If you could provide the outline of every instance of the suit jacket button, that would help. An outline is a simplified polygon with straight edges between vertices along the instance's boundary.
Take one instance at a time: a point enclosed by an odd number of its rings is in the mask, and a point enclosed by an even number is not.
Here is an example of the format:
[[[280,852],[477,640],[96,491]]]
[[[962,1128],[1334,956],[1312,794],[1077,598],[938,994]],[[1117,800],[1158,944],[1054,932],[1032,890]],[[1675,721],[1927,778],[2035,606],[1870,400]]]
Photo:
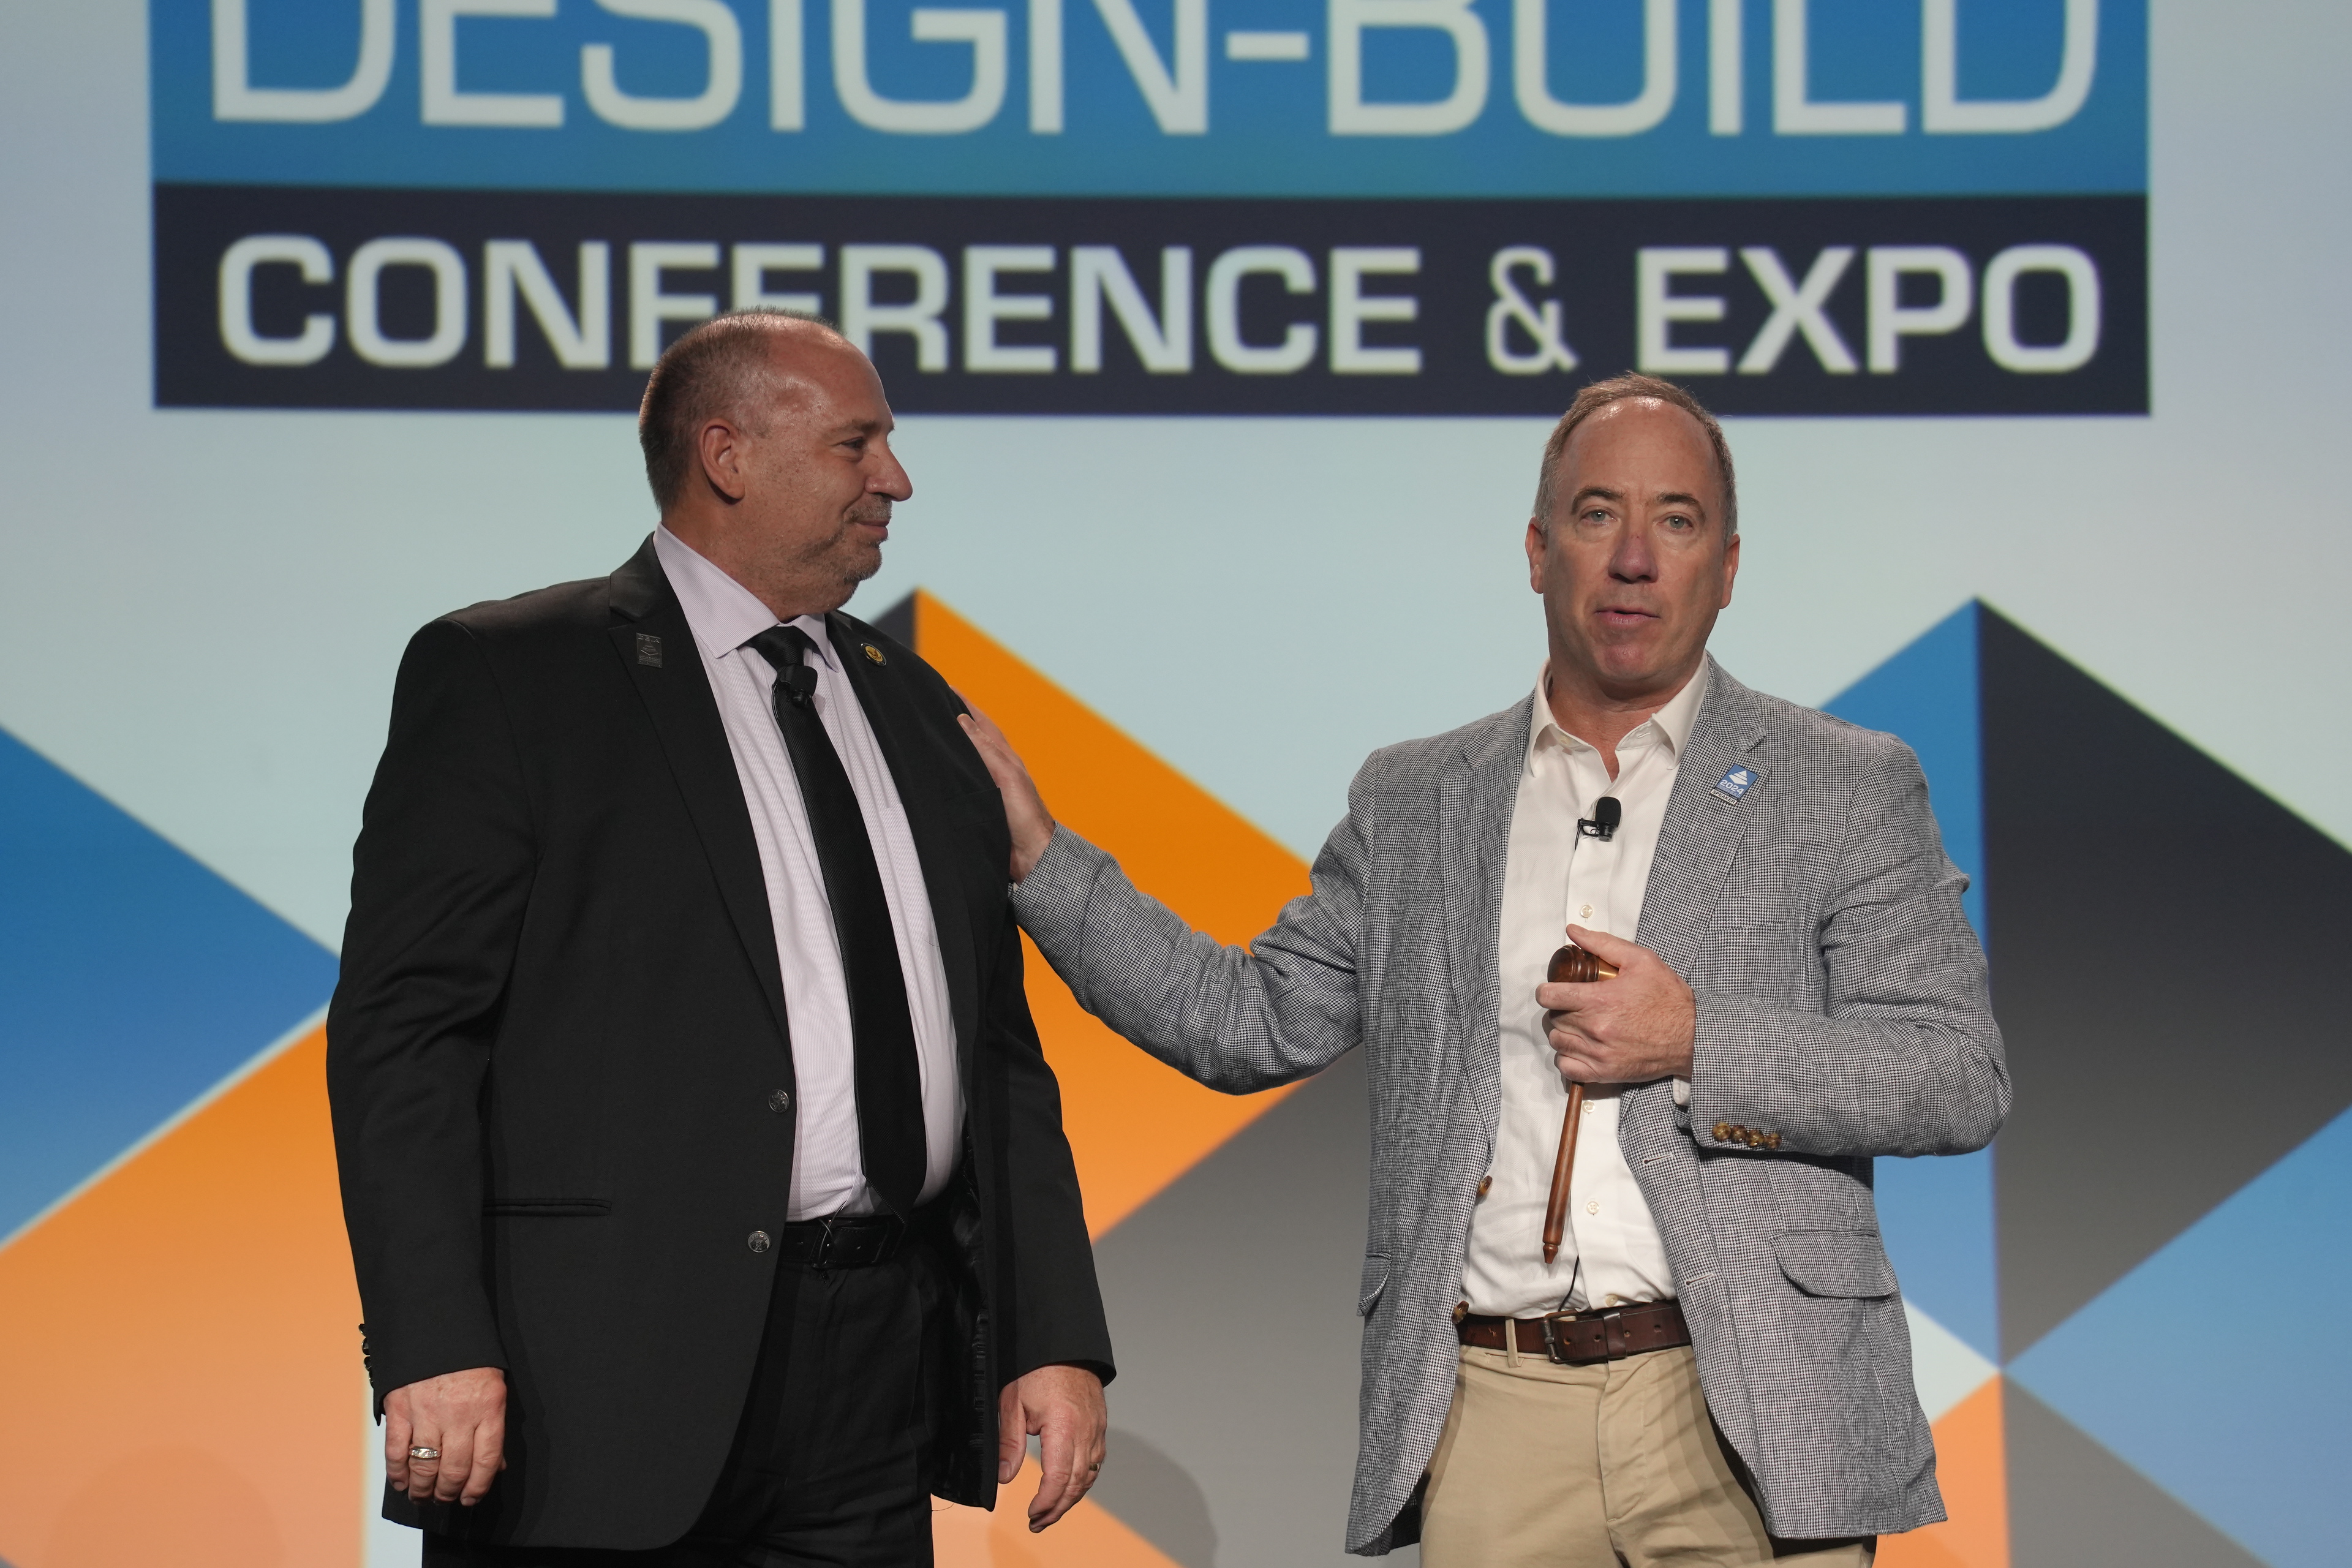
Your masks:
[[[1766,1135],[1765,1143],[1766,1148],[1776,1150],[1780,1146],[1781,1135],[1777,1132],[1772,1132]]]
[[[771,1110],[781,1114],[790,1110],[792,1103],[792,1097],[789,1091],[779,1089],[772,1091],[767,1099],[766,1105]]]
[[[769,1250],[772,1244],[770,1236],[763,1230],[754,1230],[747,1239],[747,1246],[753,1254],[762,1254]]]
[[[1713,1135],[1717,1142],[1728,1142],[1731,1139],[1731,1125],[1725,1121],[1719,1121],[1712,1128]]]
[[[1479,1197],[1483,1197],[1488,1194],[1492,1182],[1491,1175],[1484,1175],[1477,1185],[1476,1194]]]
[[[1759,1131],[1749,1130],[1746,1136],[1746,1144],[1752,1149],[1764,1147],[1765,1134]]]

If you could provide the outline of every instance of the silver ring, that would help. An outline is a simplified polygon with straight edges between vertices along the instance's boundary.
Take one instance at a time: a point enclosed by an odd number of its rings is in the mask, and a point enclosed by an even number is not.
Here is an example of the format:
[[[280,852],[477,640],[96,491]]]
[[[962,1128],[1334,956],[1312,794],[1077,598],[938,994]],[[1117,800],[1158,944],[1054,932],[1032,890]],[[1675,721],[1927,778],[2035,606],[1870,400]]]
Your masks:
[[[437,1460],[442,1457],[439,1448],[425,1446],[416,1446],[409,1448],[407,1452],[410,1458],[417,1460]]]

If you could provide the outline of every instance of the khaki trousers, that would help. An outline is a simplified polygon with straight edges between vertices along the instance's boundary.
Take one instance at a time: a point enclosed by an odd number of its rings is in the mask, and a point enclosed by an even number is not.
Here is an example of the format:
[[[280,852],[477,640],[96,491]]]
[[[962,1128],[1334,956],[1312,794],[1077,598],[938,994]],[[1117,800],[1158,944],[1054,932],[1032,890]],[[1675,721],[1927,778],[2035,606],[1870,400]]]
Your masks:
[[[1811,1568],[1871,1568],[1875,1537],[1837,1542],[1774,1540],[1766,1533],[1757,1507],[1716,1431],[1702,1395],[1693,1351],[1687,1346],[1587,1365],[1560,1365],[1521,1352],[1463,1347],[1454,1400],[1429,1471],[1423,1509],[1422,1561],[1425,1568],[1741,1568],[1760,1564]]]

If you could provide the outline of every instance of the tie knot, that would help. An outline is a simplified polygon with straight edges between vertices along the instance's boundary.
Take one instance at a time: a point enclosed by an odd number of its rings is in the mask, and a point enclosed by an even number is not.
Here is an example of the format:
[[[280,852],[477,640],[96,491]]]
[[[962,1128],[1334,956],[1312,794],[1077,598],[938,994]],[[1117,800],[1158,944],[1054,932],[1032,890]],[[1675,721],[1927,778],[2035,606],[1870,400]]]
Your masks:
[[[748,645],[772,665],[777,675],[776,689],[795,704],[805,705],[814,695],[817,683],[817,672],[807,664],[805,656],[815,651],[815,644],[806,632],[796,626],[782,625],[769,628],[748,640]]]

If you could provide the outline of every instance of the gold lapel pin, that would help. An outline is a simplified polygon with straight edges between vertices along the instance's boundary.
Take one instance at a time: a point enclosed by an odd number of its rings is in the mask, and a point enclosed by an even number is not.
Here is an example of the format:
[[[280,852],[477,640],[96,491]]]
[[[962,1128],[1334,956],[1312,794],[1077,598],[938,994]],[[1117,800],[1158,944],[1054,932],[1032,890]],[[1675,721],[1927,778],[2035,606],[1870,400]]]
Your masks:
[[[887,665],[887,658],[881,650],[876,646],[870,643],[865,643],[861,645],[865,655],[870,661],[878,666]]]

